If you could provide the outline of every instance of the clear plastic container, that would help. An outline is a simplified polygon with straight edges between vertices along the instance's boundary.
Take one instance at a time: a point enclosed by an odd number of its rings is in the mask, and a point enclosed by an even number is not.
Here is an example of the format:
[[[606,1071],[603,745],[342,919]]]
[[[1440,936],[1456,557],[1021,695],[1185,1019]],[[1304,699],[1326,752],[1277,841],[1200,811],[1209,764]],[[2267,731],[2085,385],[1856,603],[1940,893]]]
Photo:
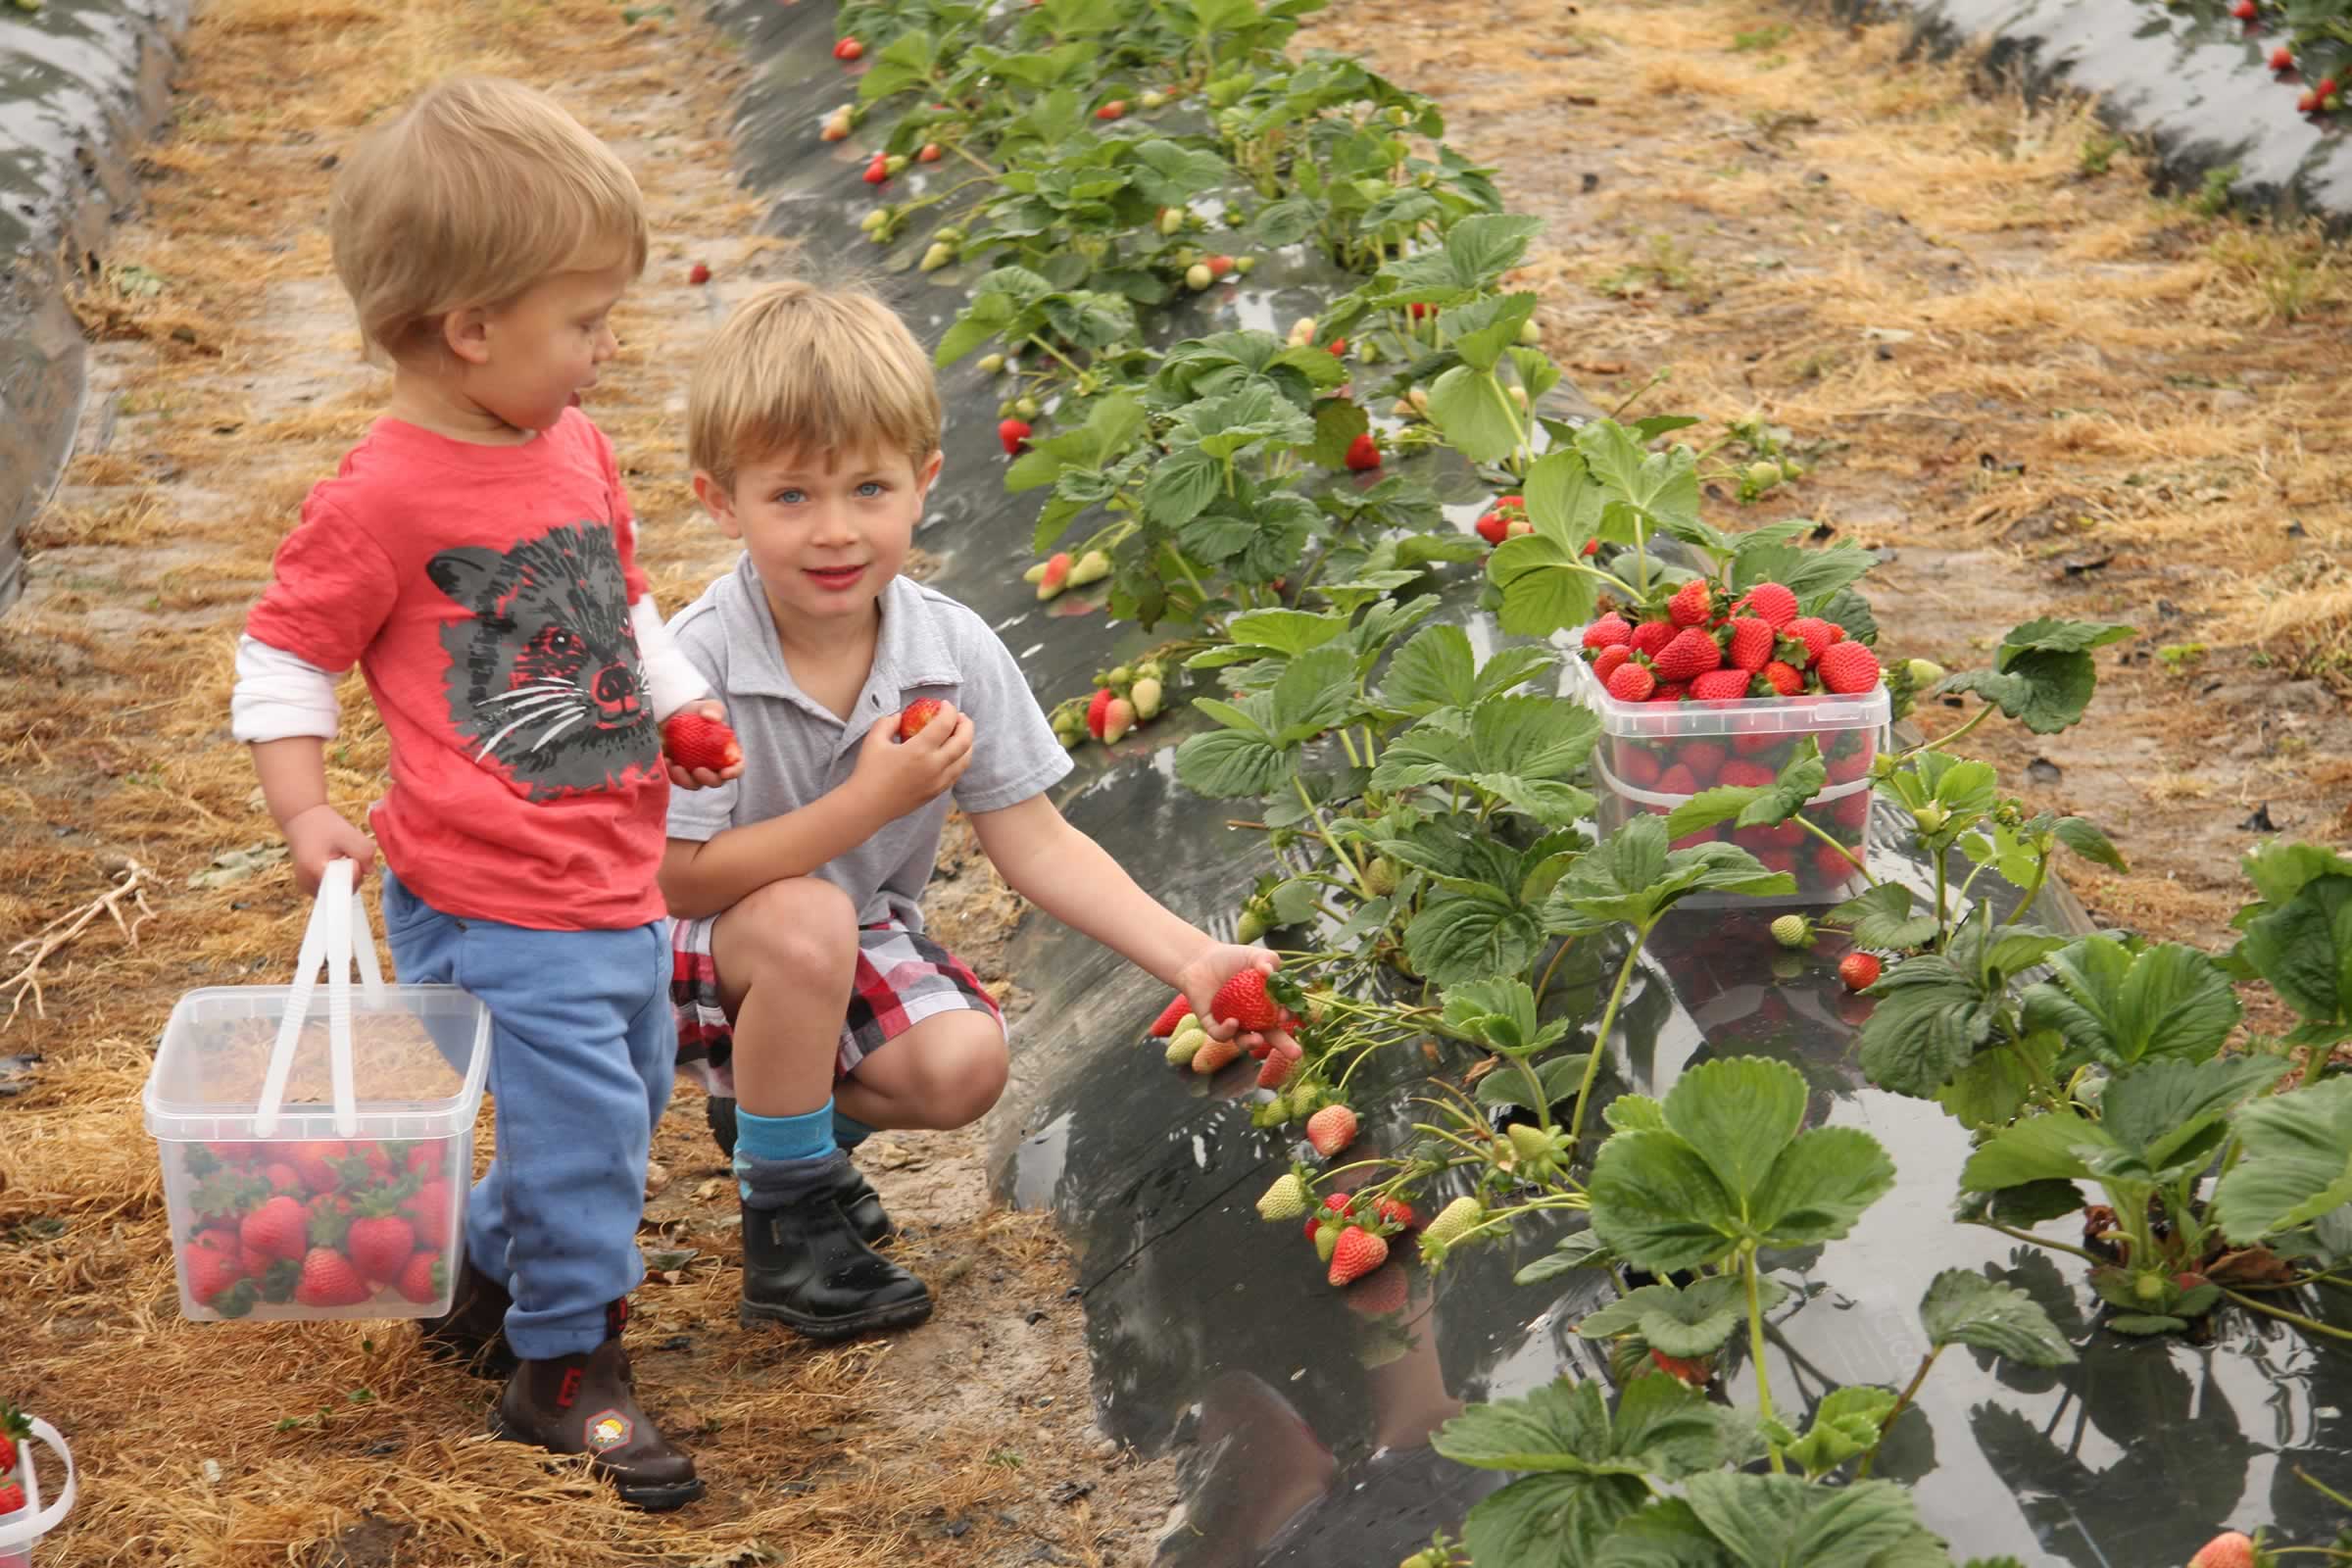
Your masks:
[[[199,989],[182,995],[168,1021],[143,1096],[145,1126],[158,1139],[183,1315],[196,1320],[372,1319],[438,1315],[448,1310],[463,1255],[463,1212],[472,1174],[472,1132],[489,1059],[488,1009],[458,987],[384,984],[347,862],[336,861],[321,888],[293,985]],[[328,984],[314,984],[322,959]]]
[[[30,1568],[32,1549],[44,1535],[56,1529],[74,1505],[76,1484],[74,1460],[64,1439],[50,1424],[37,1417],[28,1417],[29,1436],[17,1442],[14,1465],[0,1472],[0,1482],[10,1482],[22,1489],[24,1500],[22,1508],[0,1513],[0,1568]],[[62,1461],[64,1473],[58,1493],[44,1500],[34,1449],[44,1446]]]
[[[1852,859],[1793,821],[1772,827],[1736,828],[1728,822],[1677,842],[1677,848],[1713,840],[1738,843],[1771,869],[1789,872],[1797,881],[1794,895],[1762,900],[1726,893],[1693,894],[1677,907],[1807,906],[1842,902],[1865,886],[1854,861],[1867,859],[1872,764],[1886,737],[1892,708],[1885,686],[1854,696],[1820,694],[1726,702],[1626,703],[1610,697],[1582,659],[1570,660],[1570,695],[1598,717],[1603,734],[1593,753],[1598,823],[1605,834],[1642,811],[1663,815],[1703,790],[1723,784],[1761,784],[1776,776],[1807,735],[1817,741],[1829,781],[1800,813],[1852,856]]]

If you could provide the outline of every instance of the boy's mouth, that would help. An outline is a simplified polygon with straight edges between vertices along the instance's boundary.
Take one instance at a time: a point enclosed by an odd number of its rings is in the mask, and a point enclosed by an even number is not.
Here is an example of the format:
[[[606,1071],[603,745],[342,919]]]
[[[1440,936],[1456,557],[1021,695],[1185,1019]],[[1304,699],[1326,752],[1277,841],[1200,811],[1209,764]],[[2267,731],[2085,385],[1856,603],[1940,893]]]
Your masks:
[[[819,587],[837,591],[853,587],[863,575],[865,564],[844,566],[804,568],[805,574]]]

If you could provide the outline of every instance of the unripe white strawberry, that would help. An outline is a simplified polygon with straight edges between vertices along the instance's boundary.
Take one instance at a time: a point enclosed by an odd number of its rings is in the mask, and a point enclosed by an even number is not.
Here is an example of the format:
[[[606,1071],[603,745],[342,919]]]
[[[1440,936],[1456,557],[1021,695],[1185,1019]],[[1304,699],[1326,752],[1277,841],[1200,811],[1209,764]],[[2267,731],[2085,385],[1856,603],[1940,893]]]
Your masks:
[[[1136,716],[1132,704],[1125,699],[1115,697],[1105,709],[1102,739],[1105,745],[1114,744],[1134,727]]]
[[[1130,692],[1130,698],[1138,720],[1148,720],[1159,713],[1163,693],[1161,682],[1155,678],[1146,677],[1134,682]]]

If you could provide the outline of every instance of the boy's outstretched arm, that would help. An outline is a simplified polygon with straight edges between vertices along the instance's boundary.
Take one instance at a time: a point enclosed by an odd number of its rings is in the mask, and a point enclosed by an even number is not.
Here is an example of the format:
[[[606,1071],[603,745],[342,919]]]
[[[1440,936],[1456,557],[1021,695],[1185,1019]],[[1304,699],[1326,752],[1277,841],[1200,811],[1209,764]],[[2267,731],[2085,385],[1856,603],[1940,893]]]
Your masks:
[[[1233,1025],[1212,1020],[1209,1005],[1222,983],[1246,967],[1271,973],[1281,960],[1266,949],[1220,943],[1173,913],[1143,890],[1116,860],[1093,839],[1067,822],[1047,796],[1040,794],[1007,808],[973,815],[970,820],[983,849],[1004,881],[1016,892],[1061,922],[1102,944],[1186,996],[1210,1035],[1223,1039],[1236,1033]]]

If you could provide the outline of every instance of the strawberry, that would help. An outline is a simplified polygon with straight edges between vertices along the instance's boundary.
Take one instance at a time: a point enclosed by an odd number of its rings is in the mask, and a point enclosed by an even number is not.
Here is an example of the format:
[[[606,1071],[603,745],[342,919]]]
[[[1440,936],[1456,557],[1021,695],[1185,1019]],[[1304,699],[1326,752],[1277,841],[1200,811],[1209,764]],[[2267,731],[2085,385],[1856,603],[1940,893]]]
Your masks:
[[[1820,618],[1807,616],[1794,619],[1782,629],[1784,638],[1783,646],[1793,663],[1801,644],[1803,667],[1811,668],[1828,649],[1843,637],[1842,628]]]
[[[1725,643],[1728,662],[1733,666],[1752,672],[1763,669],[1772,658],[1777,641],[1775,628],[1768,622],[1755,617],[1738,616],[1728,622]]]
[[[1804,684],[1803,675],[1796,667],[1783,661],[1775,660],[1762,666],[1761,675],[1777,695],[1785,697],[1801,694]],[[1775,737],[1760,732],[1755,737],[1742,736],[1742,740],[1753,739],[1768,745]]]
[[[1854,875],[1854,864],[1838,848],[1825,844],[1818,844],[1814,851],[1814,869],[1823,882],[1832,885],[1841,884]]]
[[[1756,585],[1732,608],[1735,615],[1744,610],[1750,615],[1761,618],[1777,629],[1785,629],[1798,614],[1798,603],[1792,591],[1781,584],[1767,582]]]
[[[338,1141],[316,1141],[295,1144],[287,1152],[287,1157],[312,1193],[333,1192],[342,1185],[338,1163],[350,1156],[350,1146]]]
[[[1409,1202],[1395,1198],[1383,1197],[1374,1200],[1373,1211],[1378,1219],[1398,1229],[1410,1229],[1415,1217]]]
[[[1811,923],[1804,915],[1791,913],[1780,916],[1771,923],[1770,933],[1776,944],[1785,949],[1799,950],[1810,946],[1813,940]]]
[[[1233,1040],[1206,1039],[1191,1058],[1192,1071],[1203,1075],[1213,1074],[1241,1056],[1241,1047]]]
[[[1471,1196],[1454,1199],[1421,1230],[1424,1241],[1446,1245],[1456,1241],[1465,1233],[1484,1222],[1485,1210],[1479,1200]]]
[[[1296,1070],[1297,1059],[1271,1051],[1269,1046],[1263,1053],[1253,1047],[1252,1054],[1263,1054],[1263,1063],[1257,1081],[1258,1087],[1278,1091]]]
[[[2312,90],[2307,89],[2299,96],[2296,106],[2298,112],[2308,115],[2314,113],[2319,107],[2319,96]]]
[[[938,699],[920,698],[906,707],[902,712],[898,729],[899,739],[903,741],[911,739],[923,729],[943,706]]]
[[[1585,629],[1582,639],[1582,646],[1588,650],[1597,650],[1615,646],[1630,644],[1633,628],[1622,616],[1612,612],[1596,620]]]
[[[1694,1388],[1703,1388],[1712,1378],[1711,1366],[1706,1358],[1690,1358],[1670,1356],[1653,1348],[1649,1351],[1649,1359],[1656,1368]]]
[[[397,1208],[411,1223],[416,1247],[435,1252],[447,1248],[451,1240],[455,1210],[450,1183],[437,1178],[426,1181],[413,1194],[401,1200]]]
[[[1170,1037],[1181,1022],[1193,1014],[1193,1008],[1189,1000],[1180,994],[1171,1001],[1152,1023],[1148,1032],[1152,1038],[1164,1039]]]
[[[1653,657],[1667,646],[1677,634],[1678,628],[1670,621],[1647,621],[1635,626],[1629,642],[1636,653]]]
[[[1777,776],[1774,770],[1760,763],[1742,759],[1735,759],[1726,762],[1719,771],[1717,781],[1720,785],[1746,788],[1762,787],[1772,784]]]
[[[833,51],[833,57],[839,61],[851,62],[861,58],[863,51],[862,43],[854,36],[848,36],[838,40]]]
[[[708,284],[711,277],[710,268],[701,262],[695,262],[689,270],[689,281],[691,285],[700,286]]]
[[[999,439],[1007,455],[1018,455],[1025,447],[1034,428],[1026,421],[1016,417],[1008,417],[1002,420],[998,427]]]
[[[1840,979],[1850,991],[1860,992],[1876,982],[1882,973],[1882,962],[1873,955],[1861,952],[1850,952],[1840,960],[1837,970]]]
[[[1335,357],[1344,358],[1348,351],[1348,339],[1340,338],[1333,341],[1328,347],[1331,354]]]
[[[682,768],[720,771],[742,760],[742,751],[730,726],[691,709],[675,713],[662,728],[663,750],[670,760]]]
[[[1610,697],[1620,702],[1639,703],[1646,701],[1654,692],[1657,682],[1651,670],[1642,663],[1627,662],[1619,664],[1607,678],[1606,689]]]
[[[1334,1192],[1326,1195],[1321,1211],[1308,1219],[1305,1228],[1306,1238],[1311,1241],[1316,1239],[1317,1230],[1327,1221],[1334,1219],[1345,1221],[1353,1217],[1352,1198],[1348,1193]]]
[[[2269,61],[2270,70],[2282,74],[2294,69],[2294,59],[2291,49],[2285,46],[2279,46],[2273,51]]]
[[[418,1250],[412,1255],[395,1283],[395,1288],[404,1298],[422,1305],[437,1301],[448,1288],[449,1279],[446,1264],[437,1250]]]
[[[1703,626],[1710,618],[1712,611],[1712,596],[1709,584],[1704,579],[1694,578],[1683,586],[1668,602],[1668,614],[1673,624],[1682,627]]]
[[[2230,14],[2238,21],[2250,23],[2256,20],[2259,14],[2258,0],[2234,0]]]
[[[1745,697],[1754,678],[1749,670],[1738,668],[1710,670],[1690,682],[1692,700],[1711,702],[1738,700]]]
[[[206,1144],[204,1148],[220,1163],[232,1166],[247,1166],[259,1161],[269,1151],[268,1146],[254,1142],[215,1142]]]
[[[1345,1286],[1370,1273],[1387,1260],[1389,1246],[1380,1236],[1359,1227],[1350,1227],[1340,1236],[1332,1257],[1328,1280],[1334,1287]]]
[[[1660,684],[1649,700],[1653,703],[1679,703],[1689,696],[1689,681],[1677,680]]]
[[[1870,794],[1865,790],[1838,798],[1832,805],[1832,818],[1837,825],[1850,829],[1857,829],[1867,825],[1870,813]]]
[[[939,162],[944,155],[944,151],[940,144],[933,142],[924,144],[917,154],[917,162],[934,163]]]
[[[1102,732],[1101,738],[1106,745],[1114,744],[1132,730],[1135,724],[1135,710],[1131,702],[1124,698],[1115,697],[1104,708]]]
[[[1320,1155],[1328,1158],[1342,1152],[1353,1142],[1358,1129],[1357,1117],[1350,1108],[1343,1104],[1333,1104],[1316,1111],[1306,1122],[1305,1133],[1308,1142]]]
[[[1508,519],[1500,512],[1490,511],[1480,515],[1474,527],[1479,536],[1491,545],[1499,545],[1507,535]],[[1586,647],[1594,646],[1588,640]]]
[[[263,1172],[264,1179],[273,1191],[300,1198],[306,1196],[307,1190],[302,1177],[292,1165],[281,1161],[269,1164]]]
[[[1263,1032],[1278,1027],[1282,1014],[1280,1006],[1268,994],[1266,976],[1254,966],[1237,972],[1221,985],[1211,1002],[1211,1015],[1215,1020],[1236,1022],[1242,1030]]]
[[[1832,693],[1844,694],[1866,693],[1877,688],[1881,680],[1881,666],[1869,649],[1856,642],[1840,641],[1829,647],[1820,657],[1816,668],[1824,686]]]
[[[310,1307],[333,1307],[357,1304],[368,1298],[371,1292],[350,1260],[332,1248],[318,1247],[310,1250],[303,1257],[300,1278],[294,1294],[296,1302]]]
[[[1699,786],[1691,769],[1684,763],[1677,762],[1664,770],[1655,786],[1657,793],[1685,797],[1696,794]]]
[[[1262,1220],[1280,1222],[1297,1218],[1305,1211],[1307,1192],[1298,1175],[1293,1171],[1278,1178],[1256,1202],[1256,1210]]]
[[[1594,675],[1605,686],[1616,671],[1630,662],[1633,656],[1630,646],[1618,645],[1602,648],[1594,657],[1592,667]]]
[[[21,1511],[26,1506],[25,1494],[22,1486],[14,1481],[0,1483],[0,1520]]]
[[[2253,1541],[2241,1533],[2232,1531],[2220,1534],[2199,1550],[2190,1560],[2188,1568],[2255,1568],[2256,1559]]]
[[[1234,270],[1234,261],[1232,257],[1224,255],[1211,255],[1205,258],[1204,264],[1210,271],[1212,278],[1221,279]]]
[[[246,1276],[238,1252],[199,1244],[191,1244],[181,1254],[181,1268],[191,1298],[199,1303],[208,1305]],[[0,1473],[4,1473],[8,1466],[0,1466]]]
[[[1095,112],[1095,118],[1102,122],[1113,122],[1123,118],[1127,107],[1123,100],[1113,100],[1099,107]]]
[[[877,154],[864,171],[861,176],[865,183],[877,185],[887,182],[890,176],[887,162],[883,155]]]
[[[1086,713],[1086,726],[1090,734],[1098,741],[1103,737],[1105,716],[1109,706],[1116,698],[1116,693],[1108,687],[1102,687],[1097,689],[1090,701]]]
[[[1348,470],[1363,471],[1380,467],[1382,461],[1380,450],[1373,436],[1368,432],[1356,435],[1347,450],[1344,461]]]
[[[1693,777],[1703,783],[1713,781],[1729,755],[1724,746],[1712,740],[1697,740],[1684,745],[1677,760],[1690,769]]]
[[[1632,742],[1621,742],[1616,749],[1616,772],[1628,782],[1644,789],[1653,788],[1662,775],[1663,765],[1654,750]]]
[[[1722,651],[1704,631],[1693,626],[1680,632],[1652,658],[1652,665],[1661,683],[1687,682],[1696,676],[1718,668],[1722,661]]]
[[[269,1258],[301,1258],[308,1245],[311,1213],[301,1201],[289,1196],[280,1195],[270,1199],[244,1216],[240,1224],[240,1236],[245,1249]]]

